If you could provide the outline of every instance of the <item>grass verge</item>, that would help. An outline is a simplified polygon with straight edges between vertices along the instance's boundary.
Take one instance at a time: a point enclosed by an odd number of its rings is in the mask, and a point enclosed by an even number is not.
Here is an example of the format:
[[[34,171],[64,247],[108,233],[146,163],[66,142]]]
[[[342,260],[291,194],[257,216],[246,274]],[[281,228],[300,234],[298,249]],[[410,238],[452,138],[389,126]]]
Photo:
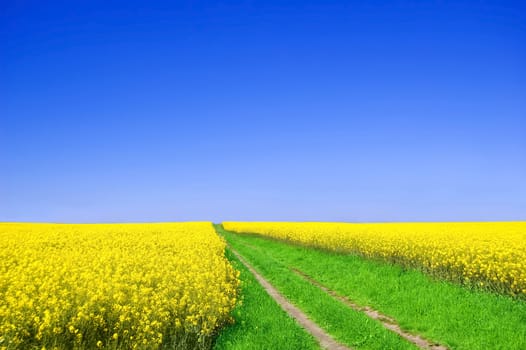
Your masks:
[[[384,328],[380,323],[367,317],[363,313],[352,310],[345,305],[290,271],[287,266],[277,261],[259,249],[254,249],[244,244],[241,240],[241,236],[227,232],[217,227],[219,233],[223,235],[232,247],[237,251],[260,273],[268,280],[286,297],[293,303],[304,311],[309,317],[338,341],[355,349],[417,349],[417,347]]]
[[[233,311],[235,323],[222,329],[216,340],[213,348],[217,350],[276,349],[290,350],[305,349],[320,349],[315,339],[309,334],[282,310],[278,304],[271,298],[239,260],[227,249],[226,255],[234,267],[240,271],[241,289],[241,302]]]
[[[526,349],[526,302],[508,297],[475,290],[471,290],[446,282],[437,281],[416,270],[409,270],[385,263],[371,261],[357,256],[332,253],[304,247],[296,246],[253,235],[234,234],[226,231],[220,231],[231,245],[245,254],[253,255],[258,261],[262,270],[267,268],[269,274],[282,273],[281,280],[292,273],[288,272],[290,267],[301,270],[326,286],[362,305],[368,305],[397,320],[403,328],[439,342],[453,349],[469,350],[482,349]],[[257,247],[250,252],[247,244]],[[280,272],[269,266],[280,266]]]

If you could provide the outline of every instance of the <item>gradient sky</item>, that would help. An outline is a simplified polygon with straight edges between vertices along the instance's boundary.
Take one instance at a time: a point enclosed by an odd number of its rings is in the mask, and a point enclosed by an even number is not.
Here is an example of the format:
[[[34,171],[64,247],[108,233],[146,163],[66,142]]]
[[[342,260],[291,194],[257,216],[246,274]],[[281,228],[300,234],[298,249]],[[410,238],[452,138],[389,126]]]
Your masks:
[[[455,221],[526,220],[526,7],[523,1],[301,1],[166,2],[106,1],[2,1],[0,5],[0,221],[104,222],[127,221],[241,220],[376,221]]]

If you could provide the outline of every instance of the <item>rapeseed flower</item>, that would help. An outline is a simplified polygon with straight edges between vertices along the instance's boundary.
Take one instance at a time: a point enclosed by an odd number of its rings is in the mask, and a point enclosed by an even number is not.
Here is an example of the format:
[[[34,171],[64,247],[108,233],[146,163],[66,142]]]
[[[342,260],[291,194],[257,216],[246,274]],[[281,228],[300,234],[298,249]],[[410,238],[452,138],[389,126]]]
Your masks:
[[[224,222],[225,229],[243,233],[255,233],[298,244],[345,253],[354,253],[369,258],[378,259],[409,267],[420,269],[435,276],[460,283],[526,299],[526,222],[472,222],[450,223],[378,223],[372,224],[332,223]]]
[[[188,348],[210,344],[214,332],[230,320],[230,312],[235,305],[239,282],[238,273],[224,256],[225,242],[215,232],[211,223],[122,224],[71,225],[67,224],[30,224],[0,223],[0,347],[7,349],[52,348],[90,349],[99,348],[122,349],[158,349],[161,343]]]

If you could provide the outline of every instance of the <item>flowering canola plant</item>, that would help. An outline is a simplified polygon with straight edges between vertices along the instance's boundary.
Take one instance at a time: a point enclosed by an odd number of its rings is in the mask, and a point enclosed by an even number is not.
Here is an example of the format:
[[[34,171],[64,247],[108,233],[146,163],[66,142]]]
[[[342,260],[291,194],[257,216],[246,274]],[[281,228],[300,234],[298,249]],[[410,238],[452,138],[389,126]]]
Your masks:
[[[120,349],[209,348],[214,334],[221,326],[230,321],[230,312],[236,303],[240,275],[224,256],[225,242],[215,232],[211,223],[193,223],[127,224],[34,224],[0,223],[0,349]]]
[[[474,222],[452,223],[378,223],[370,224],[330,223],[224,222],[224,228],[235,232],[255,233],[298,244],[340,252],[348,252],[358,254],[362,256],[396,263],[406,267],[414,267],[436,276],[464,284],[477,286],[501,293],[510,294],[522,298],[526,298],[526,222]]]

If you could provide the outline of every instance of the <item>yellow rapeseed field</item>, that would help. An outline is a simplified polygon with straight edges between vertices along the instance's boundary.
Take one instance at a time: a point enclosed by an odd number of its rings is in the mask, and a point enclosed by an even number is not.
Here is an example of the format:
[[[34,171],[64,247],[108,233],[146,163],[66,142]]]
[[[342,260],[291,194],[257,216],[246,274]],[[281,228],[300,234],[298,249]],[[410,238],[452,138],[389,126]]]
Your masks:
[[[409,267],[415,267],[437,276],[465,284],[478,286],[502,293],[518,296],[522,298],[526,297],[526,222],[424,223],[398,223],[364,224],[334,223],[259,223],[225,222],[225,229],[239,232],[256,233],[291,242],[335,251],[356,253],[366,257],[385,260]]]
[[[122,224],[32,224],[0,223],[0,349],[117,349],[208,348],[215,331],[230,320],[229,313],[236,303],[236,295],[238,288],[238,273],[224,257],[225,243],[215,232],[210,223]]]

